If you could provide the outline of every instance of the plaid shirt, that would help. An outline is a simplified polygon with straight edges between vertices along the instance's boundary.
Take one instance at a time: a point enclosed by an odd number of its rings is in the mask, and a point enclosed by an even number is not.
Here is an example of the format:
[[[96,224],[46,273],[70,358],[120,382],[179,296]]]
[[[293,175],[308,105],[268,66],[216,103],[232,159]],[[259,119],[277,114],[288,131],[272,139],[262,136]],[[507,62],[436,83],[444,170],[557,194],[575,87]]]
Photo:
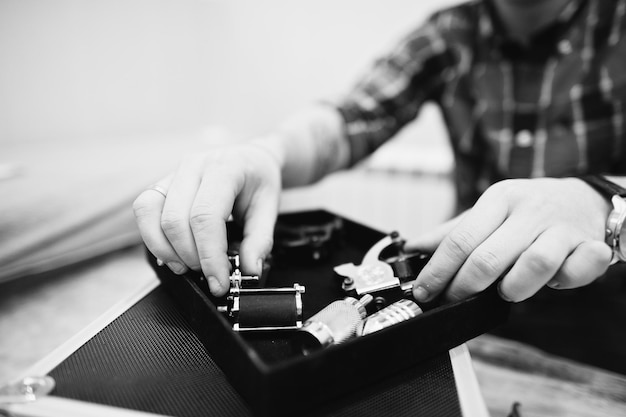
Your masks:
[[[388,55],[376,61],[373,68],[337,106],[345,120],[353,164],[369,154],[417,116],[420,106],[429,99],[439,104],[447,126],[456,162],[455,176],[460,210],[469,207],[490,184],[505,178],[574,176],[586,173],[626,174],[626,127],[624,123],[626,104],[626,0],[573,0],[563,11],[557,21],[534,36],[529,45],[523,46],[508,38],[488,0],[475,0],[434,14],[424,25],[411,33]]]

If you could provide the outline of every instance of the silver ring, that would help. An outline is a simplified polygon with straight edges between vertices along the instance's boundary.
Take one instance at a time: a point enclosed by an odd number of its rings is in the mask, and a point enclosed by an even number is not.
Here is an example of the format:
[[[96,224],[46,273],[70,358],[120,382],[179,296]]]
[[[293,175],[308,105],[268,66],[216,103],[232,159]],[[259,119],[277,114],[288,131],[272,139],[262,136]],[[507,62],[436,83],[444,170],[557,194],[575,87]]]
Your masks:
[[[167,190],[159,185],[154,185],[150,187],[145,191],[152,190],[158,192],[166,198],[167,196]]]

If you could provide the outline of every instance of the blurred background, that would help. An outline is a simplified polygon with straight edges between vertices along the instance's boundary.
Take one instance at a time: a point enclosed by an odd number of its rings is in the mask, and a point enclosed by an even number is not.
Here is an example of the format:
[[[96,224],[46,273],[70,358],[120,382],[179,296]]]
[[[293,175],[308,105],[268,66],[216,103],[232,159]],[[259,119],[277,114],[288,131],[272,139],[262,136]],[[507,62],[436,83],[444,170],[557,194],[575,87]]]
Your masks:
[[[174,169],[182,155],[215,143],[245,139],[268,131],[294,111],[314,101],[331,99],[349,88],[374,59],[435,10],[457,1],[436,0],[0,0],[0,279],[0,382],[19,373],[81,330],[110,307],[155,278],[144,260],[130,204],[142,190]],[[335,175],[313,186],[284,193],[283,209],[323,207],[384,231],[400,230],[406,237],[432,226],[452,213],[454,193],[447,174],[452,163],[437,109],[426,107],[418,124],[403,132],[359,169]],[[415,178],[428,176],[415,193]]]
[[[214,143],[245,139],[267,132],[293,112],[317,100],[329,100],[349,89],[374,59],[427,18],[432,11],[456,1],[362,0],[263,0],[117,0],[95,1],[71,0],[1,0],[0,11],[0,190],[5,197],[0,203],[0,281],[77,261],[138,241],[130,210],[131,202],[141,190],[176,168],[180,156]],[[408,128],[366,164],[374,170],[410,173],[416,171],[446,175],[453,164],[437,109],[426,107],[418,124]],[[292,202],[336,201],[336,195],[359,186],[364,181],[341,183],[342,191],[293,196]],[[381,197],[377,218],[395,218]],[[342,199],[339,206],[359,205],[353,198]],[[439,197],[448,202],[452,194],[448,186]]]
[[[435,9],[459,1],[443,0],[340,0],[298,0],[119,0],[97,1],[65,0],[1,0],[0,8],[0,137],[3,142],[79,137],[83,140],[96,140],[101,136],[186,130],[196,128],[226,126],[238,135],[252,135],[270,129],[292,111],[316,99],[327,98],[345,90],[373,59]]]

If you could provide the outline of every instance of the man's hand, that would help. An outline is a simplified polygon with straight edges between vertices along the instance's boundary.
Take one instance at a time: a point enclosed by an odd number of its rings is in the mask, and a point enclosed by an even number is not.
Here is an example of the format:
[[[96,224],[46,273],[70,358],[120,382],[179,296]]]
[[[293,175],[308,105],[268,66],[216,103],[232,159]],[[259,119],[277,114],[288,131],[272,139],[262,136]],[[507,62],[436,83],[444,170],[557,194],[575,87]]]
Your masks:
[[[229,287],[230,265],[227,256],[226,222],[231,214],[244,225],[244,236],[240,251],[243,271],[252,274],[261,274],[262,260],[272,249],[274,224],[277,216],[281,181],[281,169],[279,161],[268,149],[256,144],[238,146],[218,147],[204,154],[191,156],[184,161],[175,173],[159,182],[159,187],[165,191],[166,197],[153,189],[148,189],[138,196],[133,205],[136,221],[145,244],[152,254],[167,265],[174,273],[182,274],[189,268],[201,271],[207,278],[211,292],[218,296],[226,293]]]
[[[605,222],[610,211],[610,203],[583,181],[575,178],[557,179],[556,178],[507,180],[495,184],[489,188],[471,209],[420,239],[407,243],[409,249],[435,250],[431,259],[418,276],[414,285],[413,294],[418,301],[427,301],[443,292],[448,299],[454,301],[484,290],[502,276],[498,289],[504,299],[516,302],[521,301],[533,295],[546,284],[553,288],[574,288],[588,284],[604,273],[610,264],[611,251],[604,241]]]

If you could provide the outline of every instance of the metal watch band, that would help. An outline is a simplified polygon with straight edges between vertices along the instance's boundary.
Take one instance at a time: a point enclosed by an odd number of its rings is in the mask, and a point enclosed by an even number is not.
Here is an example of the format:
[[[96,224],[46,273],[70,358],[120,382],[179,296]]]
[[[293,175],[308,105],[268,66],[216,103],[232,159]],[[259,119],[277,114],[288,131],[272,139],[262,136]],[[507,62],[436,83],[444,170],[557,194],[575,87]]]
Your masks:
[[[611,261],[611,265],[619,261],[626,261],[626,253],[620,244],[621,240],[621,235],[624,224],[624,216],[626,212],[626,206],[624,205],[626,200],[626,189],[612,182],[600,175],[589,175],[578,177],[587,183],[612,202],[613,208],[607,220],[605,242],[612,248],[613,254]]]
[[[579,178],[587,183],[595,189],[605,196],[610,199],[614,195],[618,195],[621,197],[626,197],[626,189],[615,183],[610,181],[601,175],[587,175],[579,177]]]

